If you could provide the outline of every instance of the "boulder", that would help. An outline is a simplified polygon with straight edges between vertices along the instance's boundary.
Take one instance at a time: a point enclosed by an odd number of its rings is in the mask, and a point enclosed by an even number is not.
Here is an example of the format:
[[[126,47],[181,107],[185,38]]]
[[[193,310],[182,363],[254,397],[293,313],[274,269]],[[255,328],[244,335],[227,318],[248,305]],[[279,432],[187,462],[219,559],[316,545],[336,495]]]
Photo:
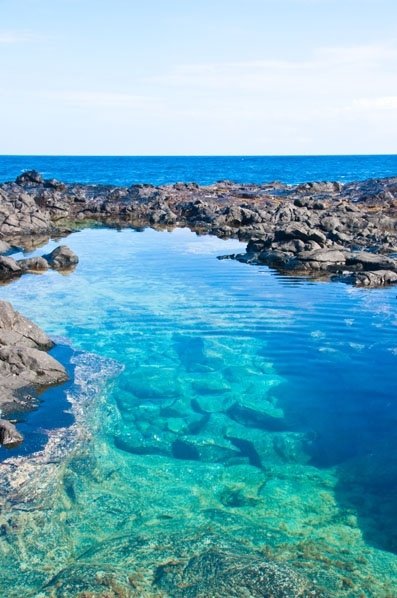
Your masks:
[[[10,250],[10,245],[4,241],[0,240],[0,255],[4,255],[6,253]]]
[[[302,252],[297,256],[300,261],[319,262],[329,264],[344,264],[346,260],[345,254],[343,251],[336,249],[322,249],[308,252]]]
[[[29,386],[43,387],[60,383],[67,380],[67,376],[65,368],[51,356],[44,351],[30,347],[14,346],[0,346],[0,379],[2,388],[6,390],[15,390]]]
[[[0,280],[8,280],[20,276],[22,273],[22,269],[18,264],[13,258],[4,256],[0,256]]]
[[[31,271],[34,272],[39,272],[46,271],[49,267],[48,262],[42,257],[34,257],[22,259],[17,261],[18,266],[25,272]]]
[[[53,347],[53,343],[49,337],[35,324],[15,310],[10,303],[4,301],[0,301],[0,346],[19,346],[47,350]]]
[[[385,270],[392,270],[397,272],[397,260],[387,256],[366,252],[358,252],[356,253],[350,253],[346,254],[346,266],[353,269],[368,271]]]
[[[371,287],[376,287],[385,286],[397,283],[397,272],[388,270],[378,270],[376,271],[369,271],[355,274],[353,282],[356,286]]]
[[[78,257],[70,248],[65,245],[61,245],[55,249],[49,254],[42,256],[47,261],[51,268],[58,270],[66,270],[74,267],[79,261]]]
[[[43,178],[39,172],[35,170],[29,170],[31,171],[26,171],[22,173],[16,178],[15,182],[19,185],[23,185],[31,183],[36,184],[40,184],[44,183]]]
[[[0,444],[7,448],[13,448],[19,446],[23,441],[23,436],[19,433],[14,424],[9,421],[4,419],[0,419]]]

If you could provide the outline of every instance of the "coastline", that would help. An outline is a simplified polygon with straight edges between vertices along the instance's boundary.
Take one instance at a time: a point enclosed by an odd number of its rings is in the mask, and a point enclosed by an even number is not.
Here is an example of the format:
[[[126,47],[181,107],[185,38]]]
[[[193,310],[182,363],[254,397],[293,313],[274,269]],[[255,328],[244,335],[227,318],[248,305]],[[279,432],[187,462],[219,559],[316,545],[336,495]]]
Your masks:
[[[51,254],[39,257],[16,260],[11,256],[16,249],[30,250],[53,238],[64,236],[75,230],[98,225],[120,228],[134,227],[168,229],[187,227],[198,234],[211,234],[223,239],[236,238],[247,243],[246,253],[219,256],[219,259],[235,259],[248,264],[266,265],[283,274],[338,281],[363,287],[381,287],[397,283],[397,178],[375,179],[343,184],[335,182],[314,182],[295,185],[288,185],[277,182],[262,185],[242,184],[224,181],[204,187],[192,182],[160,186],[142,184],[125,187],[63,183],[54,179],[46,180],[35,170],[22,173],[14,182],[0,184],[1,211],[0,238],[0,282],[8,283],[28,272],[40,273],[50,268],[72,272],[79,258],[65,246],[58,247]],[[16,412],[27,408],[26,394],[13,392],[12,407],[5,409],[11,398],[6,393],[0,403],[3,409]],[[11,422],[3,419],[4,444],[18,444],[23,440]],[[22,363],[19,370],[20,382],[16,388],[37,387],[37,377],[30,375],[29,368]],[[61,365],[50,361],[47,367],[58,368],[56,373],[39,385],[43,388],[66,379]],[[14,350],[2,358],[8,377],[13,358]],[[43,346],[33,345],[37,348],[51,348],[52,342],[46,337]],[[15,332],[15,317],[11,327],[11,335]],[[42,362],[46,353],[38,354]],[[5,338],[3,352],[8,348]]]
[[[80,505],[79,499],[77,502],[74,500],[73,495],[74,491],[78,492],[80,486],[77,484],[77,480],[75,480],[73,471],[71,472],[67,467],[68,458],[65,459],[65,453],[59,453],[60,457],[58,464],[60,470],[54,470],[52,473],[50,468],[54,466],[53,461],[53,456],[47,459],[46,455],[42,455],[39,459],[44,457],[45,463],[42,463],[41,460],[37,461],[35,466],[32,462],[32,466],[29,469],[29,465],[30,459],[26,460],[16,459],[14,465],[13,472],[10,467],[9,471],[11,475],[11,472],[14,477],[12,482],[16,484],[15,488],[16,490],[14,494],[21,503],[22,505],[22,511],[30,508],[28,504],[32,497],[32,493],[34,488],[42,488],[44,495],[49,487],[47,483],[48,479],[47,478],[52,476],[57,477],[58,473],[62,471],[62,467],[66,467],[66,474],[62,479],[64,483],[64,487],[62,490],[63,494],[60,495],[67,506],[72,503],[77,511]],[[115,463],[117,463],[116,469],[124,463],[134,463],[134,467],[140,465],[140,458],[143,462],[147,461],[149,463],[147,469],[147,470],[150,475],[150,464],[157,458],[152,456],[143,458],[138,456],[134,458],[134,453],[130,450],[136,448],[133,442],[134,438],[128,442],[128,436],[125,448],[127,450],[123,451],[117,447],[116,443],[114,443],[114,448],[111,442],[109,443],[106,442],[103,455],[107,452],[105,450],[112,450],[112,456],[116,455],[118,450],[120,453],[119,458],[120,459],[108,464],[108,471],[105,466],[104,471],[107,472],[106,475],[103,472],[103,476],[98,478],[101,482],[98,482],[98,495],[102,496],[104,492],[115,492],[115,501],[119,491],[115,488],[111,489],[112,481],[113,479],[110,474],[115,468]],[[71,587],[76,588],[79,586],[76,584],[80,583],[86,588],[90,587],[90,583],[92,582],[93,576],[92,572],[93,570],[97,571],[96,559],[98,559],[98,554],[102,554],[100,548],[96,551],[93,549],[92,563],[93,561],[93,568],[87,568],[87,579],[84,575],[84,571],[83,571],[85,563],[85,553],[83,553],[83,565],[79,564],[80,563],[73,564],[68,568],[64,569],[59,565],[60,574],[58,571],[53,572],[55,576],[52,580],[52,576],[48,576],[47,578],[45,573],[42,573],[43,585],[46,579],[47,579],[49,584],[50,583],[54,585],[61,583],[63,587],[67,588]],[[84,255],[84,259],[81,260],[81,271],[78,267],[78,269],[76,273],[76,277],[72,277],[66,280],[72,281],[79,278],[80,272],[82,273],[82,279],[85,275],[83,270],[92,268],[92,264],[89,258],[90,251],[88,249],[90,247],[89,243],[87,250],[83,252],[84,240],[80,240],[77,244],[71,241],[71,245],[75,251],[79,254]],[[102,221],[98,220],[87,220],[83,219],[81,222],[81,227],[85,228],[92,223],[96,226],[102,226],[102,224],[111,226],[118,228],[124,227],[124,226],[128,227],[130,225],[128,223],[124,224],[117,223],[117,217],[114,222],[111,222],[106,220],[102,223]],[[169,593],[172,594],[172,589],[173,579],[169,579],[166,575],[163,575],[163,570],[160,563],[160,568],[156,569],[156,576],[155,578],[160,580],[160,573],[162,581],[161,584],[166,592],[168,587],[170,588]],[[130,546],[129,541],[133,542],[136,534],[136,528],[139,528],[139,524],[131,519],[130,524],[131,528],[128,528],[128,537],[125,542]],[[246,271],[252,272],[256,269],[250,269],[245,267],[240,264],[232,264],[225,262],[224,263],[218,264],[219,268],[224,269],[235,268],[240,271]],[[26,483],[27,478],[24,477],[27,470],[25,468],[27,467],[32,475],[32,476],[37,475],[37,471],[43,472],[43,478],[35,480],[32,485]],[[101,276],[101,272],[110,272],[112,267],[112,262],[108,261],[107,263],[106,270],[103,270],[101,259],[97,260],[97,267],[96,276]],[[119,239],[117,247],[120,249],[124,247],[125,241],[123,241],[124,236],[128,236],[130,233],[126,231],[120,235],[114,231],[112,231],[113,237],[118,237]],[[60,234],[63,229],[66,235],[66,226],[63,220],[60,223],[56,222],[57,227],[54,226],[54,230],[53,235]],[[365,296],[369,298],[371,296],[374,298],[379,295],[382,295],[382,292],[376,293],[370,293],[368,294],[364,291],[352,291],[353,294],[357,296],[358,295],[363,297]],[[86,442],[86,440],[89,440],[89,437],[84,437],[82,446],[83,450],[82,452],[85,453],[84,446],[87,450],[87,453],[93,449],[93,446],[91,442]],[[176,522],[175,525],[177,528],[177,535],[170,532],[169,538],[167,535],[167,541],[173,543],[181,532]],[[284,464],[280,466],[280,479],[279,483],[281,487],[286,483],[280,480],[284,480],[283,475],[285,475],[285,467],[289,468]],[[44,303],[48,306],[48,299],[51,298],[51,293],[55,293],[55,288],[50,285],[52,284],[48,284],[48,291],[46,294],[47,299]],[[180,472],[181,464],[185,462],[181,460],[175,460],[174,476],[178,476],[178,470]],[[229,509],[229,500],[233,500],[229,496],[229,494],[225,495],[221,492],[220,496],[227,506],[227,509]],[[76,235],[75,234],[75,238],[78,239],[86,234],[92,234],[94,237],[100,231],[90,231],[88,230],[84,233]],[[63,278],[58,276],[56,273],[52,272],[48,272],[48,280],[61,279]],[[121,574],[119,575],[124,575],[126,570],[130,570],[131,566],[129,563],[127,563],[120,568]],[[63,437],[67,444],[70,438],[69,433],[74,432],[75,428],[68,430],[63,431],[67,434]],[[106,246],[105,244],[102,248],[99,244],[98,249],[99,250],[98,255],[100,256],[103,251],[105,254],[110,245]],[[150,509],[147,515],[148,522],[148,526],[151,525],[150,521],[153,516],[155,509]],[[145,559],[143,563],[143,568],[147,568],[147,562],[152,559],[152,554],[146,555],[145,553]],[[26,281],[22,278],[17,284],[20,289],[24,289],[28,279]],[[175,504],[170,505],[169,506],[167,502],[168,508],[168,512],[164,511],[165,515],[169,516],[169,513],[173,513],[173,508],[175,508]],[[160,520],[159,528],[164,525],[164,530],[167,525],[171,525],[168,519],[164,519],[164,522]],[[332,292],[339,292],[338,288],[344,291],[345,287],[336,285],[332,289],[328,287]],[[234,548],[226,543],[225,546],[225,550],[229,552],[233,555],[234,553]],[[174,227],[166,225],[166,226],[159,224],[161,225],[152,225],[151,228],[158,227],[162,229],[164,228],[168,230]],[[40,235],[34,236],[30,238],[26,236],[26,241],[31,243],[33,237],[33,241],[40,239]],[[126,507],[122,511],[122,515],[120,515],[120,520],[122,520],[124,516],[128,516],[128,508]],[[28,301],[23,303],[19,303],[19,307],[22,311],[22,305],[24,305],[23,310],[24,312],[28,313],[29,309],[25,310],[25,305],[29,305]],[[161,461],[162,457],[161,458],[161,454],[158,458],[159,463],[157,471],[161,472],[163,465]],[[319,554],[323,559],[324,552],[322,552],[327,550],[323,547],[319,546]],[[82,478],[85,478],[90,470],[89,467],[86,471],[83,466]],[[235,513],[233,510],[235,517],[242,517],[240,516],[238,510],[241,507],[237,504]],[[262,475],[257,467],[258,471],[253,472],[253,478],[257,479],[259,475]],[[49,444],[47,449],[50,449],[52,445],[55,441],[51,435]],[[132,269],[131,272],[134,272],[134,275],[137,276],[137,272],[133,265],[134,262],[132,260],[131,265]],[[87,505],[87,511],[84,516],[80,516],[83,521],[88,515],[89,508]],[[187,556],[183,553],[180,558],[184,561],[186,557],[187,562],[189,554]],[[217,254],[213,253],[210,259],[217,264],[215,259],[214,259]],[[36,284],[34,286],[37,288],[39,280],[38,277],[34,277]],[[147,536],[144,536],[142,542],[146,542],[145,538],[150,538],[150,531]],[[77,461],[78,465],[75,467],[81,467],[81,462],[77,456]],[[80,221],[76,221],[71,224],[78,227]],[[109,472],[109,486],[106,486],[107,480],[107,474]],[[385,556],[381,562],[384,563],[389,562]],[[86,419],[87,411],[83,415],[83,424]],[[154,253],[154,259],[158,260],[155,248]],[[291,475],[293,475],[294,469],[295,466],[291,466]],[[255,511],[256,506],[252,505],[252,511],[254,515]],[[159,235],[161,234],[150,231],[153,236]],[[68,452],[71,447],[73,452],[73,443],[67,448]],[[303,471],[299,473],[297,468],[296,475],[303,475]],[[37,318],[37,312],[33,311],[30,315],[35,314],[35,318]],[[186,468],[190,467],[189,461],[186,461]],[[220,536],[214,537],[214,543],[218,540]],[[7,294],[10,298],[11,288],[10,287]],[[240,414],[232,412],[232,416],[233,415],[237,417]],[[247,505],[242,507],[244,509],[249,509],[248,502]],[[112,541],[114,540],[109,540],[109,546],[113,546]],[[250,288],[252,294],[252,288],[248,285],[247,289],[248,293]],[[176,553],[172,552],[171,557],[175,558]],[[197,239],[197,242],[205,241],[205,239]],[[172,479],[172,488],[174,485],[176,480]],[[316,285],[319,287],[325,287],[328,285]],[[352,473],[352,480],[357,479],[357,475],[355,478]],[[269,559],[272,563],[273,557],[270,555]],[[111,233],[111,231],[101,231],[104,233]],[[145,264],[146,257],[144,257],[142,263]],[[332,476],[334,473],[334,469],[330,470]],[[262,476],[266,477],[266,471],[264,471]],[[75,586],[71,586],[73,580],[76,585]],[[150,455],[150,447],[148,447],[148,454]],[[158,423],[159,429],[161,429],[161,425],[162,424]],[[68,552],[65,559],[70,557]],[[173,235],[163,235],[167,237],[171,237]],[[33,504],[33,508],[37,508],[37,505]],[[185,575],[185,574],[181,569],[181,575]],[[278,521],[275,526],[278,530]],[[288,529],[285,533],[287,538],[288,533]],[[84,429],[80,430],[79,428],[79,433],[84,431]],[[186,536],[182,534],[185,542]],[[91,411],[88,406],[89,414],[91,414]],[[140,270],[140,274],[142,278],[142,270]],[[350,293],[350,290],[346,289],[345,291]],[[18,499],[20,490],[22,493]],[[239,496],[237,496],[236,500],[239,501]],[[148,267],[149,261],[146,265],[146,269]],[[192,280],[190,277],[189,281],[191,284]],[[246,432],[244,436],[245,439],[247,437]],[[65,445],[62,440],[62,446],[66,446]],[[142,511],[146,513],[145,507]],[[180,241],[176,240],[176,245]],[[95,296],[91,295],[91,300]],[[40,317],[36,320],[40,322]],[[95,427],[95,422],[91,422]],[[172,502],[172,496],[170,494],[171,500],[171,504]],[[60,530],[60,535],[64,531]],[[215,555],[215,559],[218,559],[217,555]],[[88,557],[88,562],[89,562],[91,557]],[[79,455],[80,450],[76,451]],[[223,300],[222,302],[223,306],[225,303]],[[123,505],[125,504],[125,500],[123,500]],[[159,577],[157,577],[157,572],[159,573]],[[298,579],[297,581],[298,585],[300,583]],[[72,458],[76,455],[73,453]],[[79,575],[82,576],[80,581]],[[125,266],[128,262],[124,262]],[[136,333],[136,329],[132,332]],[[197,462],[197,466],[198,466],[200,462]],[[136,509],[137,513],[138,513],[139,509]],[[250,555],[254,555],[253,551]],[[335,551],[335,559],[337,553]],[[306,569],[302,572],[306,573]],[[56,227],[58,232],[55,232]],[[302,465],[302,468],[307,467]],[[140,536],[137,540],[140,541]],[[177,554],[178,558],[181,555]],[[237,580],[240,585],[240,580]],[[241,512],[244,514],[245,510]],[[266,575],[265,569],[263,571]],[[232,250],[236,251],[233,247]],[[70,505],[67,509],[71,508]],[[52,249],[52,243],[50,248]],[[276,431],[275,434],[279,434]],[[195,464],[194,464],[196,469],[196,462]],[[249,493],[247,496],[251,496]],[[233,509],[234,509],[233,503],[232,505]],[[325,562],[322,559],[321,562]],[[299,561],[297,565],[299,567]],[[290,563],[294,565],[296,563]],[[260,574],[262,570],[259,570]],[[238,228],[236,227],[230,227],[233,228]],[[128,254],[129,256],[129,251],[127,251]],[[156,211],[152,213],[157,213]],[[72,227],[70,224],[70,229]],[[197,232],[202,232],[201,230]],[[28,277],[32,279],[33,277]],[[113,447],[110,449],[108,447]],[[213,468],[208,468],[209,470]],[[347,476],[349,473],[347,471]],[[26,493],[24,492],[26,488]],[[39,514],[37,516],[39,519]],[[42,586],[47,588],[47,586]],[[65,226],[65,229],[62,227]],[[114,241],[111,243],[114,244]],[[67,333],[64,335],[67,336]],[[66,454],[69,455],[69,452]],[[39,465],[39,468],[36,466]],[[70,480],[72,479],[73,483]],[[223,249],[220,251],[224,251]],[[102,270],[100,269],[102,266]],[[58,334],[62,334],[61,332]],[[54,436],[56,437],[56,433]],[[76,502],[74,505],[74,501]],[[116,513],[118,512],[116,509]],[[10,534],[12,533],[10,530]],[[318,562],[320,563],[320,559]],[[190,562],[189,567],[190,569]],[[45,515],[42,516],[45,517]],[[200,549],[201,552],[201,546]],[[108,549],[111,550],[111,548]],[[254,556],[251,557],[254,558]],[[66,561],[61,562],[67,562]],[[330,564],[331,567],[331,561]],[[353,578],[356,579],[356,577]],[[53,586],[48,586],[49,587]]]
[[[37,171],[28,171],[19,176],[14,183],[0,184],[3,218],[0,227],[1,251],[8,256],[1,258],[0,279],[7,280],[20,276],[25,271],[41,269],[35,264],[16,264],[12,261],[12,245],[29,250],[43,243],[50,237],[59,237],[79,228],[90,226],[172,228],[187,227],[199,234],[212,234],[222,238],[236,238],[247,243],[246,254],[231,257],[253,264],[265,264],[283,273],[340,280],[357,286],[374,287],[397,283],[397,177],[359,181],[355,183],[317,182],[289,186],[278,182],[261,185],[243,185],[226,181],[203,187],[193,183],[180,183],[155,187],[145,184],[122,187],[103,185],[66,184],[53,179],[45,180]]]

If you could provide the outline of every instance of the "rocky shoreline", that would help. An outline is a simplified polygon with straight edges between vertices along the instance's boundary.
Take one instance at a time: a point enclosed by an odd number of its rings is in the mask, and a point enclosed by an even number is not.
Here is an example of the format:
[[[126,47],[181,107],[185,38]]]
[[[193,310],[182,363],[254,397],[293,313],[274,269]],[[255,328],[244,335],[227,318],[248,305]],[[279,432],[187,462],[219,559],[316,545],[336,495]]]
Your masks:
[[[344,184],[333,182],[317,182],[290,186],[277,182],[260,185],[242,185],[225,180],[203,188],[194,183],[157,186],[145,184],[122,187],[102,185],[67,184],[54,180],[45,180],[37,171],[28,171],[17,177],[16,181],[0,184],[0,280],[12,279],[26,271],[45,269],[47,264],[40,260],[21,260],[18,264],[9,255],[11,247],[34,248],[52,236],[62,235],[78,227],[98,224],[121,227],[149,227],[160,228],[187,227],[201,234],[213,234],[223,238],[238,238],[247,244],[246,254],[228,257],[255,264],[265,264],[281,272],[314,277],[324,277],[366,287],[374,287],[397,283],[397,177]]]
[[[31,393],[37,393],[49,386],[61,383],[67,380],[67,374],[65,368],[46,352],[55,346],[51,339],[37,326],[32,322],[13,309],[10,303],[0,300],[0,413],[1,417],[22,411],[30,410],[35,404],[35,399]],[[12,421],[5,419],[0,419],[0,444],[8,448],[12,448],[19,445],[23,440]]]
[[[242,185],[228,181],[222,181],[206,187],[182,183],[157,187],[145,184],[122,187],[102,185],[67,184],[52,179],[46,181],[37,171],[27,171],[14,181],[0,184],[0,282],[9,282],[27,272],[41,272],[49,269],[72,270],[78,262],[78,257],[64,245],[45,256],[15,260],[12,255],[17,249],[29,250],[41,245],[51,237],[59,237],[83,226],[149,227],[160,228],[188,227],[199,234],[213,234],[223,238],[237,238],[247,243],[246,253],[221,257],[253,264],[266,264],[282,273],[342,281],[359,286],[376,287],[397,283],[397,178],[375,179],[354,183],[318,182],[289,186],[278,182],[260,185]],[[13,310],[10,304],[0,301],[0,408],[3,415],[29,408],[29,388],[38,389],[64,381],[66,377],[65,369],[45,352],[53,346],[51,340],[34,324]],[[11,422],[0,420],[0,444],[12,446],[23,441]]]

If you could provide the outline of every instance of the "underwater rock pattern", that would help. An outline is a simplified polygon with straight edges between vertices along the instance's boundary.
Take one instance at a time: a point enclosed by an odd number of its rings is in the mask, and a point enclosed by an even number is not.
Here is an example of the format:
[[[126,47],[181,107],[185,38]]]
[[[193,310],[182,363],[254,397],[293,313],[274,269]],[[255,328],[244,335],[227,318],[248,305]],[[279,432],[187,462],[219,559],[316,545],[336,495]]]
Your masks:
[[[53,456],[3,462],[1,470],[8,472],[6,497],[1,492],[0,593],[11,593],[10,598],[84,595],[139,596],[212,595],[216,576],[225,595],[256,591],[269,583],[279,592],[347,598],[359,596],[393,596],[397,566],[394,521],[396,500],[394,447],[396,439],[394,394],[395,348],[395,296],[391,288],[369,293],[340,284],[329,285],[276,276],[265,267],[249,268],[237,261],[213,259],[216,255],[240,251],[239,243],[194,235],[185,229],[173,232],[85,230],[68,237],[68,244],[81,260],[74,276],[65,278],[51,270],[39,277],[28,274],[28,286],[22,279],[2,289],[4,298],[13,297],[19,310],[29,308],[31,317],[54,335],[69,338],[76,349],[99,354],[122,365],[117,376],[98,394],[94,375],[86,376],[90,399],[82,401],[76,434],[84,439],[67,457]],[[48,308],[55,296],[58,309]],[[81,405],[77,394],[73,406]],[[55,246],[38,251],[49,253]]]

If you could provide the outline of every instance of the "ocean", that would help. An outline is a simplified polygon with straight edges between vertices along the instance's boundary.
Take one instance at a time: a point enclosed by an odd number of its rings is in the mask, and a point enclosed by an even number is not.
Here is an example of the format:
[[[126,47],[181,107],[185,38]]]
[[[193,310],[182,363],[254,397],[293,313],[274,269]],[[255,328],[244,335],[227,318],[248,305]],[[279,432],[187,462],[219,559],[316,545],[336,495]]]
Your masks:
[[[311,181],[327,180],[344,182],[374,178],[397,176],[397,155],[377,156],[288,156],[186,157],[133,157],[13,156],[0,156],[0,181],[14,180],[22,170],[35,169],[41,172],[45,178],[55,178],[67,182],[97,183],[129,186],[138,183],[147,183],[155,185],[170,184],[177,182],[196,182],[202,185],[207,185],[225,179],[243,183],[263,183],[277,180],[289,184]]]

